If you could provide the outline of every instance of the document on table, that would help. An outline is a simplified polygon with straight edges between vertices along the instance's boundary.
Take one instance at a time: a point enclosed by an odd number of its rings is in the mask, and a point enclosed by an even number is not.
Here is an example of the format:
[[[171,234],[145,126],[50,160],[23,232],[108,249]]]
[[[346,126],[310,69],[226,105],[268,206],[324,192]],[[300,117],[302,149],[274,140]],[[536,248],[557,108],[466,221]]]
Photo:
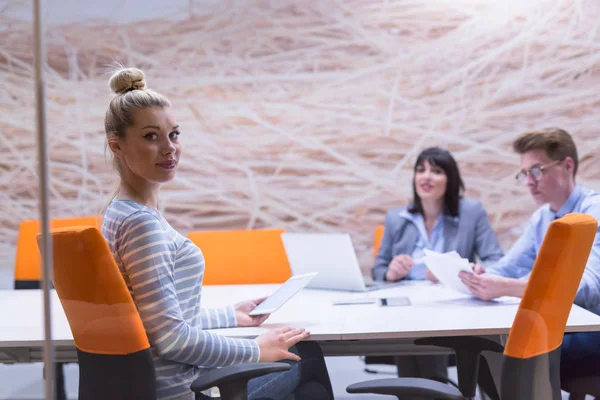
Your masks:
[[[469,260],[461,257],[455,252],[445,253],[441,253],[424,249],[425,254],[423,261],[439,281],[441,283],[445,286],[465,294],[472,294],[468,288],[463,284],[459,276],[459,271],[465,271],[469,273],[473,273]]]

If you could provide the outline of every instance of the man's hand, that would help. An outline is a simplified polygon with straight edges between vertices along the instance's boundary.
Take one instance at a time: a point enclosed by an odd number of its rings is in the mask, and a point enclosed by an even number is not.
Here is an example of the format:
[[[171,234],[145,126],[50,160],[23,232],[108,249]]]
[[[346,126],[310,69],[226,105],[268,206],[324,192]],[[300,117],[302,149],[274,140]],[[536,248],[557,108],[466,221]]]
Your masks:
[[[503,296],[513,296],[514,282],[519,280],[488,274],[473,274],[462,271],[458,274],[461,280],[475,296],[483,300],[491,300]]]
[[[394,257],[390,263],[387,270],[386,275],[386,280],[391,282],[399,280],[405,277],[410,271],[414,264],[414,262],[411,256],[405,254],[401,254]]]
[[[479,275],[485,273],[485,269],[481,264],[475,263],[471,263],[470,265],[476,275]]]
[[[236,314],[237,326],[242,327],[254,326],[258,326],[264,322],[271,314],[260,315],[256,316],[250,316],[249,313],[251,311],[259,304],[267,298],[265,297],[262,298],[245,301],[235,304],[234,308]]]

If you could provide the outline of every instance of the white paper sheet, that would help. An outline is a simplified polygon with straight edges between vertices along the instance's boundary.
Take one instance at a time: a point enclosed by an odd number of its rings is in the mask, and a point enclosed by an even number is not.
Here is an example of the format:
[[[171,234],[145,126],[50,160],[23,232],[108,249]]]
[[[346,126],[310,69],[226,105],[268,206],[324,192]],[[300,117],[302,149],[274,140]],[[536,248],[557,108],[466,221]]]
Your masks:
[[[468,288],[463,284],[459,276],[459,272],[462,271],[473,273],[469,260],[460,257],[457,252],[444,253],[440,253],[424,249],[425,254],[423,261],[439,281],[442,284],[447,287],[465,294],[472,294]]]

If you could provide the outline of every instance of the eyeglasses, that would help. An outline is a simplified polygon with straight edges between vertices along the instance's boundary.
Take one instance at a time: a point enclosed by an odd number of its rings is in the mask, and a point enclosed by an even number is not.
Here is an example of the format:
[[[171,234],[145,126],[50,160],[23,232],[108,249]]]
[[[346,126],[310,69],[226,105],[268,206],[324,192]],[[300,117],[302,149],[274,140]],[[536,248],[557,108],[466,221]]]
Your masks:
[[[562,160],[557,160],[545,165],[540,166],[536,165],[532,167],[527,170],[521,170],[514,178],[520,183],[525,183],[530,174],[536,181],[540,181],[542,177],[544,170],[552,166],[562,162]]]

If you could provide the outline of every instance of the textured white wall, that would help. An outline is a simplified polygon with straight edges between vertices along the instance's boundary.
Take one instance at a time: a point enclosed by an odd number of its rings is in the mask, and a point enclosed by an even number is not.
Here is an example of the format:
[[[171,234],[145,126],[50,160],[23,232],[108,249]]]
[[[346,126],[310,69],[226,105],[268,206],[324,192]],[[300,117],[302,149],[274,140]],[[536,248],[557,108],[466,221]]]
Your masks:
[[[600,189],[599,172],[594,159],[600,145],[597,129],[599,110],[600,9],[596,1],[485,1],[481,0],[443,1],[178,1],[165,8],[164,2],[53,2],[48,8],[48,108],[52,186],[52,210],[54,217],[98,213],[114,188],[114,174],[104,156],[103,114],[109,98],[107,66],[116,60],[145,69],[149,85],[171,97],[183,134],[184,156],[177,179],[165,187],[163,205],[167,218],[179,230],[281,226],[294,231],[350,231],[364,268],[371,265],[373,228],[382,223],[385,211],[410,199],[413,159],[424,146],[439,145],[451,149],[458,160],[468,189],[466,195],[483,200],[503,244],[508,247],[534,206],[526,191],[513,182],[519,159],[510,150],[511,140],[525,129],[558,125],[574,134],[583,159],[578,182]],[[32,50],[29,2],[6,0],[0,17],[0,264],[12,265],[19,221],[37,217]]]

